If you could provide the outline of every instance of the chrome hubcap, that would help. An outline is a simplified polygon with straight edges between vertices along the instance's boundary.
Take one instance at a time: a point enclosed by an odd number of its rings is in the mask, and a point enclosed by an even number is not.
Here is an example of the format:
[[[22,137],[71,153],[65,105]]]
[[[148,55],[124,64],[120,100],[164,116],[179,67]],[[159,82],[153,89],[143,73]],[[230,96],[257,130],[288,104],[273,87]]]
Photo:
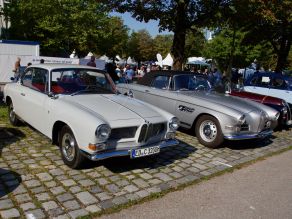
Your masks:
[[[15,119],[15,114],[13,106],[11,104],[10,109],[9,116],[12,121],[16,120]]]
[[[212,121],[211,120],[207,120],[203,122],[202,122],[199,128],[200,135],[204,141],[209,142],[210,142],[214,141],[217,135],[217,128],[216,124]]]
[[[73,161],[73,160],[75,156],[76,151],[75,150],[75,142],[73,136],[68,133],[67,133],[63,136],[62,141],[62,150],[63,154],[68,161]]]

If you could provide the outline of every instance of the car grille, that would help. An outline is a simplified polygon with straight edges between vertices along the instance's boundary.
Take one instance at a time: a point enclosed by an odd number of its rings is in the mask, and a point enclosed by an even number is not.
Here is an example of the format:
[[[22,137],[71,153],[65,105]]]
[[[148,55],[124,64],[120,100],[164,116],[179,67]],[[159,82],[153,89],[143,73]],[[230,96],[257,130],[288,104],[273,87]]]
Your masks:
[[[146,142],[152,137],[154,137],[159,135],[164,132],[166,125],[163,123],[151,124],[152,123],[148,124],[144,124],[141,129],[140,135],[138,141],[139,142]]]
[[[249,131],[249,126],[245,121],[245,123],[241,125],[241,131]]]
[[[110,139],[115,140],[126,138],[134,138],[137,130],[137,127],[126,127],[122,128],[118,128],[114,129],[111,130]]]

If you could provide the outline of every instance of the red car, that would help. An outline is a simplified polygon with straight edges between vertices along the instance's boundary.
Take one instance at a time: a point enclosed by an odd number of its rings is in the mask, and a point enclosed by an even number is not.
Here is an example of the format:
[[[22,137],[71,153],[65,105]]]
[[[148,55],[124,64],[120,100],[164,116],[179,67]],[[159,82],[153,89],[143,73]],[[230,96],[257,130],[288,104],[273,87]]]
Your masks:
[[[278,122],[278,124],[283,126],[284,125],[288,126],[292,124],[292,117],[291,113],[292,113],[288,103],[284,100],[279,98],[263,95],[244,91],[242,90],[230,90],[225,93],[227,93],[232,96],[236,96],[238,97],[245,98],[264,104],[273,108],[279,111],[280,112],[280,116]]]

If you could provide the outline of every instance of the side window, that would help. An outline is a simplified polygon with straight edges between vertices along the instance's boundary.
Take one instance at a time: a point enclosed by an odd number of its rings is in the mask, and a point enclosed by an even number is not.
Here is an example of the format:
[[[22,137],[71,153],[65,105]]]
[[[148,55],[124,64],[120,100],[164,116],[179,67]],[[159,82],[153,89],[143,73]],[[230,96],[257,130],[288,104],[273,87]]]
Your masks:
[[[32,70],[31,68],[27,70],[24,74],[22,78],[22,84],[27,87],[31,87],[32,81],[33,68]]]
[[[156,88],[163,89],[167,89],[169,85],[169,77],[167,76],[158,76],[156,77],[155,77],[154,81],[153,81],[151,86]]]
[[[34,68],[33,71],[32,75],[31,88],[44,93],[47,91],[47,80],[48,74],[47,70],[38,68]]]
[[[272,88],[279,89],[285,89],[287,88],[287,84],[284,79],[280,78],[273,78],[271,85]]]
[[[253,77],[250,82],[250,86],[251,85],[255,86],[259,84],[258,83],[259,78],[256,76],[257,77]]]

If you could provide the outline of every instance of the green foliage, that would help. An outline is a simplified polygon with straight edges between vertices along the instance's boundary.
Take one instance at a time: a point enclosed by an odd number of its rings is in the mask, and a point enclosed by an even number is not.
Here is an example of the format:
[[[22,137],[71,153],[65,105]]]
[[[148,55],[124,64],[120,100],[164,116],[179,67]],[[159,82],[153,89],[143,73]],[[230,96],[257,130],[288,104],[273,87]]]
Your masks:
[[[7,10],[11,21],[10,36],[11,39],[26,40],[33,40],[41,42],[41,51],[43,55],[68,55],[75,49],[79,55],[84,55],[89,51],[93,51],[97,50],[100,43],[99,39],[105,34],[104,27],[110,23],[104,5],[94,0],[14,0],[9,6]]]
[[[156,54],[159,53],[163,56],[161,57],[166,57],[167,54],[171,52],[172,43],[173,39],[173,35],[169,34],[167,35],[158,35],[153,39],[154,49],[154,50]]]
[[[194,57],[192,56],[200,57],[203,55],[204,47],[205,49],[205,44],[207,43],[202,31],[188,31],[186,38],[185,51],[185,57]]]
[[[153,60],[156,56],[156,54],[153,48],[153,40],[148,31],[146,30],[141,30],[137,32],[133,32],[130,37],[128,43],[128,55],[135,59],[138,62],[142,61]]]

